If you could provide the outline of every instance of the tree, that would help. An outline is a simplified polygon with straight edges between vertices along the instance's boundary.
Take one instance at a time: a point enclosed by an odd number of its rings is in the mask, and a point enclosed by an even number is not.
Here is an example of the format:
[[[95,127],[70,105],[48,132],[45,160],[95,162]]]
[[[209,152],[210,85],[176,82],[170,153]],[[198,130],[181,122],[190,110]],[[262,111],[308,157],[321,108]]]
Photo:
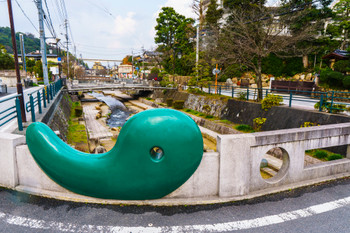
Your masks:
[[[0,70],[9,69],[14,69],[15,67],[15,65],[13,57],[8,54],[4,46],[0,44]]]
[[[345,49],[349,43],[350,22],[350,0],[340,0],[334,7],[335,16],[333,19],[338,23],[334,24],[333,23],[334,28],[337,32],[342,41],[340,48],[340,49],[345,50]]]
[[[215,0],[210,0],[210,3],[207,10],[205,20],[207,28],[211,29],[212,28],[219,28],[219,20],[222,18],[223,14],[223,9],[218,9],[217,1]]]
[[[204,25],[205,21],[205,13],[207,9],[206,5],[203,2],[203,0],[193,0],[192,7],[193,10],[196,15],[197,15],[199,23],[200,29],[202,29],[202,25]]]
[[[296,46],[298,42],[312,40],[313,36],[314,24],[306,25],[301,29],[292,33],[287,29],[303,12],[298,12],[282,16],[276,17],[272,11],[268,8],[257,6],[248,11],[243,8],[239,8],[231,10],[231,19],[222,30],[222,32],[217,32],[218,40],[218,44],[215,52],[217,60],[224,64],[240,64],[252,70],[256,73],[256,82],[259,89],[258,100],[262,100],[262,60],[272,53],[278,55],[294,55],[300,53]]]
[[[156,32],[155,42],[158,44],[158,51],[162,52],[163,56],[163,66],[167,72],[174,74],[176,69],[176,65],[180,65],[182,64],[177,60],[181,60],[180,56],[184,57],[192,52],[193,52],[193,43],[191,40],[194,36],[195,31],[193,27],[194,20],[186,17],[177,13],[173,8],[169,7],[163,7],[157,19]]]

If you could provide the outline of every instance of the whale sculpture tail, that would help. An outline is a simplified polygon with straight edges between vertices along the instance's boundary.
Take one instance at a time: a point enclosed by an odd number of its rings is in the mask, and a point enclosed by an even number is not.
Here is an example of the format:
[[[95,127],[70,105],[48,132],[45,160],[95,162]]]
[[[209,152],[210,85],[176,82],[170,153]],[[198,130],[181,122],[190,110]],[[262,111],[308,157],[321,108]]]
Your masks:
[[[129,119],[122,129],[112,150],[103,154],[88,154],[75,150],[58,138],[50,128],[42,123],[34,123],[29,126],[26,133],[26,138],[29,149],[33,157],[42,170],[55,182],[69,190],[79,194],[100,198],[127,200],[140,200],[161,198],[175,190],[188,180],[200,164],[203,153],[203,140],[199,128],[193,120],[181,112],[169,109],[156,109],[142,112]]]

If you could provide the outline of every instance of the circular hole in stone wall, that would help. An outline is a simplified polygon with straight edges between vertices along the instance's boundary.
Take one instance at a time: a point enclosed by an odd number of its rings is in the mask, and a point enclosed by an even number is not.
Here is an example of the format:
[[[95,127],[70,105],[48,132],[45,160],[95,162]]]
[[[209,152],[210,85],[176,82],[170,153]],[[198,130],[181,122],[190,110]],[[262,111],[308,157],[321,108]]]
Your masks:
[[[279,182],[284,177],[288,170],[289,166],[289,156],[286,150],[282,148],[278,147],[271,149],[263,155],[263,157],[260,164],[260,173],[262,177],[265,181],[275,183],[275,182]]]

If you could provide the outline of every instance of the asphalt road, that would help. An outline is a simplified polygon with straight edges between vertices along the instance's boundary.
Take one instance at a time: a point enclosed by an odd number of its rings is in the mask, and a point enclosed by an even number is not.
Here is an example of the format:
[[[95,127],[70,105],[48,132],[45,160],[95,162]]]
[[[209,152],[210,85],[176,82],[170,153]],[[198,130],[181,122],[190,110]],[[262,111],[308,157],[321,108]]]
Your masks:
[[[338,232],[350,232],[350,179],[342,180],[302,189],[295,190],[252,200],[225,204],[198,206],[165,207],[137,206],[117,206],[74,203],[41,198],[4,189],[0,190],[0,232],[269,232]]]

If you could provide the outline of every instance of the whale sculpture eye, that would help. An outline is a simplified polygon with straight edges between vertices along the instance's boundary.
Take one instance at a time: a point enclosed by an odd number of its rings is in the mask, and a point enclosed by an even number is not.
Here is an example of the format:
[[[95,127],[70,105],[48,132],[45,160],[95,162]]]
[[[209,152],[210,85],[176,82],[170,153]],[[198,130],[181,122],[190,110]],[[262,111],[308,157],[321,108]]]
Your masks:
[[[164,155],[164,154],[163,150],[159,147],[156,146],[152,148],[150,152],[151,156],[151,159],[155,162],[159,162],[163,159]]]

